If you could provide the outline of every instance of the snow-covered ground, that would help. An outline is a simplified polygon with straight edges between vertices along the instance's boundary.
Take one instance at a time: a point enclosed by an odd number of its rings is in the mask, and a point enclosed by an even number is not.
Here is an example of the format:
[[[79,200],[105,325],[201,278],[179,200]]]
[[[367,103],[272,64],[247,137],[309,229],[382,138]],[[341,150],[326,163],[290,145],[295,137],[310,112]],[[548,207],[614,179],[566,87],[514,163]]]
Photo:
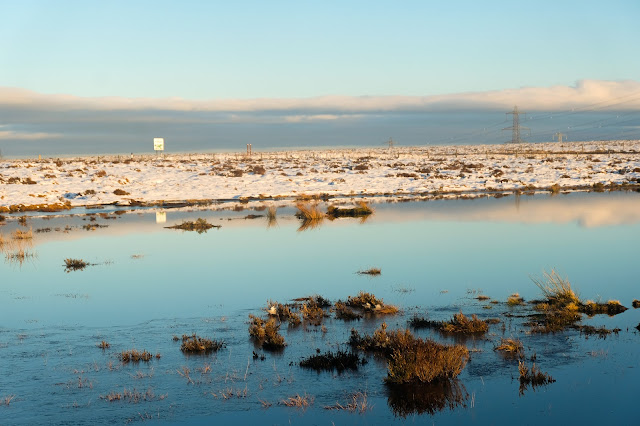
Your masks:
[[[92,157],[59,159],[7,160],[0,161],[0,212],[12,205],[35,205],[67,202],[74,206],[116,203],[129,204],[132,200],[145,203],[205,200],[240,200],[252,197],[263,199],[324,195],[337,198],[357,195],[418,196],[461,192],[465,195],[496,191],[547,189],[554,185],[567,189],[584,188],[595,185],[616,186],[640,183],[640,141],[583,142],[509,145],[486,145],[419,147],[397,147],[389,149],[300,150],[296,151],[255,153],[251,156],[235,153]]]

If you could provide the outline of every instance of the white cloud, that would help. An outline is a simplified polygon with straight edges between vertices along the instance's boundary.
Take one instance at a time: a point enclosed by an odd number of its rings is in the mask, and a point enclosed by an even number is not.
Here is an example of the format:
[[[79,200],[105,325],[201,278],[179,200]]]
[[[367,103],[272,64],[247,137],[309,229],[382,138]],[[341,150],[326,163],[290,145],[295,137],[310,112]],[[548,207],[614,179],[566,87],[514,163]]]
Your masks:
[[[78,111],[153,111],[241,113],[254,113],[269,112],[287,116],[284,121],[327,120],[343,117],[351,117],[355,114],[368,114],[380,112],[434,111],[464,109],[485,109],[510,110],[515,104],[524,110],[561,111],[575,109],[640,109],[640,81],[615,81],[581,80],[574,86],[532,87],[494,91],[464,93],[433,96],[346,96],[335,95],[307,98],[294,98],[226,99],[200,101],[177,98],[163,98],[159,99],[112,97],[81,97],[65,94],[44,94],[18,88],[0,87],[0,108],[14,110],[31,110],[59,112]]]

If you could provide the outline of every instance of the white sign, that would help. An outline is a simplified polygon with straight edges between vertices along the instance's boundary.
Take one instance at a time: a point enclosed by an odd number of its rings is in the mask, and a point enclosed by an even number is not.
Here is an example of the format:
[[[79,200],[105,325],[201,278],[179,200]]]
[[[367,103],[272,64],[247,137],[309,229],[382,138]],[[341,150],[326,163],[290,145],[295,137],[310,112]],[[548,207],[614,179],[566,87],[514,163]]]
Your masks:
[[[157,151],[163,151],[164,149],[164,138],[155,138],[153,139],[154,145],[154,150]]]

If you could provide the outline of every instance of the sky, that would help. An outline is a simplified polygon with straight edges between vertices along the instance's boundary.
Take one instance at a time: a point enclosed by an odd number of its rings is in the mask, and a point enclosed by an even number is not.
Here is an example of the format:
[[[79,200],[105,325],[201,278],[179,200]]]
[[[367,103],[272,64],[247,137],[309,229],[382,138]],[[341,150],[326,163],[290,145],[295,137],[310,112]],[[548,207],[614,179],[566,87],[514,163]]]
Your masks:
[[[104,126],[82,134],[88,140],[110,130],[104,123],[124,125],[149,121],[150,114],[164,123],[198,122],[253,125],[321,122],[335,130],[336,121],[420,111],[491,110],[503,112],[517,103],[523,110],[562,110],[597,108],[640,109],[640,57],[636,43],[640,40],[640,4],[637,0],[516,2],[510,1],[237,1],[18,1],[0,0],[0,148],[12,150],[28,141],[45,140],[68,142],[79,133],[61,128],[54,132],[49,124],[69,122],[99,122]],[[127,112],[130,121],[114,118]],[[73,120],[61,112],[73,110]],[[130,136],[143,137],[138,128]],[[209,117],[202,112],[217,112]]]

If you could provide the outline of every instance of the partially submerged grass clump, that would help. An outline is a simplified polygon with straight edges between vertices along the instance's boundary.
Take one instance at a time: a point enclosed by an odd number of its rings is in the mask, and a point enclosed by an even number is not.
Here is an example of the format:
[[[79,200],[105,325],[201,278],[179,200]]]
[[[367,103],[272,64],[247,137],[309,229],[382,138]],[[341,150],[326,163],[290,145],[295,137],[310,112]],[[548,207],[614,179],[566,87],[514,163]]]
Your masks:
[[[387,315],[388,314],[395,314],[399,311],[396,306],[384,304],[383,299],[376,298],[375,295],[361,291],[356,297],[349,296],[345,304],[350,307],[359,309],[366,313],[371,313]]]
[[[249,334],[260,344],[263,349],[275,351],[283,349],[286,345],[284,337],[279,334],[279,326],[274,318],[271,318],[266,321],[253,315],[249,315],[250,319]]]
[[[347,402],[343,405],[338,402],[334,405],[330,406],[325,406],[324,409],[331,410],[345,410],[351,412],[357,412],[363,414],[368,411],[372,409],[372,405],[368,403],[367,394],[366,392],[356,392],[348,396]]]
[[[564,307],[571,304],[580,304],[580,301],[578,297],[571,287],[571,285],[568,279],[560,277],[558,273],[553,268],[550,272],[543,271],[543,275],[541,278],[537,277],[530,277],[536,286],[542,291],[543,295],[549,304],[558,307]]]
[[[128,350],[122,351],[119,355],[120,360],[124,363],[135,362],[141,362],[139,361],[149,362],[153,357],[153,355],[145,350],[139,351],[135,349]]]
[[[523,343],[519,339],[507,338],[501,338],[500,344],[493,349],[502,353],[506,356],[514,358],[518,357],[520,358],[524,356],[524,350]]]
[[[29,231],[24,231],[20,229],[16,229],[11,235],[14,240],[31,240],[33,237],[33,233],[32,229],[27,230]]]
[[[199,217],[195,222],[189,221],[184,221],[180,224],[173,225],[165,228],[170,229],[178,229],[186,231],[194,231],[198,233],[198,234],[205,233],[212,228],[220,228],[222,225],[214,225],[210,223],[205,219]]]
[[[529,370],[525,362],[521,360],[519,363],[519,370],[520,394],[522,395],[529,385],[534,389],[538,386],[545,385],[556,381],[549,375],[540,371],[536,366],[534,362]]]
[[[640,308],[640,300],[634,299],[632,302],[632,307],[635,308]]]
[[[446,321],[442,323],[441,331],[446,333],[469,334],[485,334],[488,330],[488,323],[480,319],[474,314],[470,318],[466,316],[461,312],[455,314],[450,321]]]
[[[305,409],[313,404],[314,398],[306,394],[302,396],[298,394],[296,395],[280,401],[282,405],[289,407],[300,408]]]
[[[316,228],[320,226],[325,217],[325,214],[321,212],[319,208],[317,203],[310,204],[306,203],[297,203],[296,206],[298,210],[295,216],[302,220],[302,224],[298,229],[298,231],[303,231]]]
[[[110,346],[110,344],[106,341],[102,340],[101,342],[97,344],[98,347],[104,350],[108,349]]]
[[[362,358],[356,353],[338,350],[336,353],[330,351],[323,354],[319,354],[308,357],[299,362],[299,366],[319,371],[325,370],[330,371],[337,370],[338,374],[348,369],[353,370],[357,370],[360,365],[366,364],[366,359]]]
[[[419,383],[430,383],[435,381],[451,379],[459,375],[469,359],[469,353],[465,346],[441,344],[429,339],[421,339],[413,336],[409,330],[395,330],[390,332],[386,332],[386,324],[383,323],[380,328],[376,330],[372,336],[360,336],[356,330],[352,329],[349,343],[353,347],[363,350],[383,354],[388,360],[388,374],[385,381],[392,384]]]
[[[342,301],[337,301],[334,306],[335,318],[347,321],[362,319],[362,315],[354,311],[350,308]]]
[[[332,206],[329,206],[327,210],[327,215],[329,218],[350,217],[365,217],[373,214],[374,210],[364,201],[360,201],[356,207],[348,208]]]
[[[608,329],[604,326],[597,327],[589,325],[581,325],[576,327],[581,333],[587,337],[594,335],[599,338],[604,339],[612,333],[617,335],[622,329],[616,328],[612,329]]]
[[[518,294],[520,293],[514,293],[508,297],[507,301],[507,305],[512,306],[524,305],[524,299]]]
[[[358,274],[363,275],[376,276],[381,275],[381,269],[379,268],[370,268],[366,270],[361,270],[357,272]]]
[[[272,316],[277,317],[279,321],[288,321],[289,325],[293,326],[297,326],[301,323],[300,314],[293,312],[290,306],[268,300],[268,304],[267,313]]]
[[[67,272],[81,270],[85,269],[86,267],[90,265],[89,263],[81,259],[78,259],[68,258],[64,260],[65,264],[65,271]]]
[[[180,350],[185,353],[196,353],[205,354],[211,352],[216,352],[225,346],[225,342],[216,340],[200,337],[195,334],[191,335],[192,336],[183,335]]]
[[[615,300],[610,300],[605,303],[598,303],[591,301],[586,302],[580,306],[580,311],[590,316],[597,314],[606,314],[610,316],[614,316],[627,310],[628,308],[624,307],[619,301]]]

